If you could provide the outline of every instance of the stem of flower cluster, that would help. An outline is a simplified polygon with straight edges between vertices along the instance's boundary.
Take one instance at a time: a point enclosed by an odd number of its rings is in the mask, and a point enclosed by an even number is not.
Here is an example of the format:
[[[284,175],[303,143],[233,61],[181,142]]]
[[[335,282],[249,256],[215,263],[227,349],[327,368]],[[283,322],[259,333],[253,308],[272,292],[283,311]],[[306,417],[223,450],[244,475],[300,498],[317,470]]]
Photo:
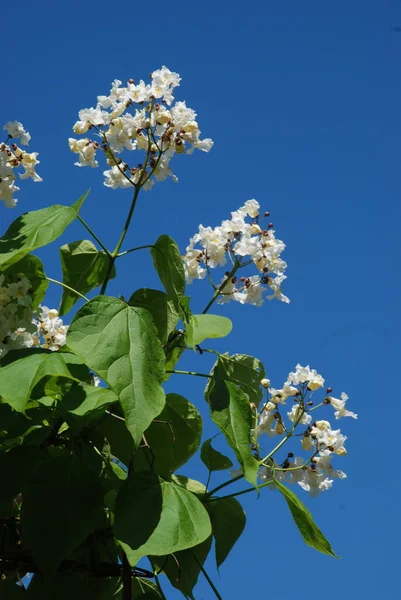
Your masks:
[[[109,263],[104,282],[101,289],[100,294],[104,294],[106,290],[108,282],[110,278],[112,270],[120,249],[123,243],[129,228],[131,221],[135,208],[137,200],[141,187],[139,183],[135,187],[135,191],[133,197],[128,215],[121,235],[114,250],[110,256],[109,254]]]
[[[237,260],[233,268],[225,280],[215,291],[211,299],[205,308],[202,312],[202,314],[204,314],[208,312],[208,311],[220,294],[221,292],[226,286],[235,274],[238,269],[239,269],[240,265],[240,264]]]

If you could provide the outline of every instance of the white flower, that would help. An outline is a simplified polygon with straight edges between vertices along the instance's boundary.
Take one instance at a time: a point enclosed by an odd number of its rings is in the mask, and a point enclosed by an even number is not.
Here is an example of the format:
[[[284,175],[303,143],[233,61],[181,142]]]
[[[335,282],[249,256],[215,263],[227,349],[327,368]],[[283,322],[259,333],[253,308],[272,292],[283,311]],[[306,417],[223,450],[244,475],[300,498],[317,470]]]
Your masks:
[[[83,138],[78,140],[70,137],[68,141],[70,149],[73,153],[77,153],[79,156],[79,161],[73,164],[81,167],[85,166],[89,166],[93,168],[99,166],[97,161],[95,159],[96,152],[96,148],[94,144],[87,138]]]
[[[35,169],[36,165],[41,162],[37,160],[38,152],[28,153],[24,152],[21,157],[21,165],[24,167],[25,171],[23,174],[20,174],[20,178],[23,179],[31,178],[35,182],[40,182],[44,180],[37,174]]]
[[[290,421],[294,422],[297,421],[302,411],[302,410],[299,404],[294,404],[292,407],[291,411],[287,412],[287,415]],[[312,421],[312,416],[304,412],[302,416],[298,422],[304,425],[309,425]]]
[[[345,455],[346,451],[344,444],[346,440],[346,436],[342,435],[340,430],[332,430],[329,422],[324,420],[320,420],[315,422],[315,423],[311,430],[311,434],[312,438],[317,440],[319,451],[321,455],[324,455],[333,452],[338,455]]]
[[[259,202],[254,199],[250,199],[252,200],[247,200],[243,206],[239,210],[240,212],[244,212],[244,213],[252,218],[256,218],[259,216],[260,206]]]
[[[355,419],[359,418],[356,414],[348,410],[345,408],[348,397],[343,391],[341,394],[341,399],[337,399],[330,396],[327,397],[331,404],[336,410],[334,414],[336,419],[339,419],[343,417],[351,417]]]
[[[288,376],[287,383],[291,384],[298,385],[302,383],[307,383],[307,387],[312,391],[314,391],[318,389],[324,385],[324,378],[320,375],[314,369],[310,369],[309,365],[303,367],[298,363],[294,372],[290,372]]]
[[[320,493],[329,489],[332,487],[333,481],[327,477],[322,473],[310,469],[306,469],[303,473],[305,474],[302,479],[297,482],[299,486],[303,488],[305,491],[309,492],[312,497],[315,497],[320,494]]]
[[[268,284],[274,292],[272,295],[267,296],[268,299],[271,300],[275,298],[286,303],[290,303],[290,299],[282,293],[281,287],[281,283],[287,278],[285,275],[279,275],[274,278],[269,277]]]
[[[247,283],[242,290],[234,293],[234,299],[238,301],[242,304],[250,304],[260,306],[263,304],[263,299],[262,295],[265,290],[264,286],[262,285],[260,277],[258,275],[254,275],[249,278],[248,279]]]
[[[258,428],[258,436],[265,433],[270,437],[276,435],[276,431],[273,425],[275,420],[274,411],[268,410],[266,407],[261,414],[259,419]]]
[[[26,131],[25,131],[24,127],[21,122],[16,121],[12,121],[4,125],[3,129],[6,130],[10,138],[15,139],[20,138],[20,143],[23,145],[28,145],[31,138],[30,134]]]
[[[129,180],[120,169],[117,165],[113,165],[110,170],[103,171],[103,174],[105,177],[104,185],[113,189],[122,188],[127,188],[132,186],[134,182],[134,179]]]

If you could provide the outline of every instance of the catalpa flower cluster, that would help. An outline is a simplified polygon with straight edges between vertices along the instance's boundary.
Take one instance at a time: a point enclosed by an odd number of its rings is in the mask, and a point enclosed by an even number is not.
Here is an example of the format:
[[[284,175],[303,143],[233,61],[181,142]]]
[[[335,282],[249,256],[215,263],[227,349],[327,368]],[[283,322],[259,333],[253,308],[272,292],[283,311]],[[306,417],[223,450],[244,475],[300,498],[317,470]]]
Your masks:
[[[20,144],[24,146],[28,145],[31,138],[30,134],[26,131],[21,123],[17,121],[13,121],[6,124],[3,128],[8,134],[5,142],[0,144],[0,198],[8,208],[15,208],[17,201],[13,194],[21,189],[16,186],[15,182],[17,178],[16,173],[18,169],[22,168],[24,172],[19,172],[20,179],[25,179],[30,178],[35,182],[41,182],[42,178],[36,173],[36,166],[40,161],[37,160],[38,152],[29,153],[22,149],[14,142],[9,143],[10,140],[20,140]]]
[[[32,287],[31,283],[24,274],[8,275],[0,274],[0,358],[4,357],[10,350],[34,347],[40,347],[56,351],[66,343],[66,336],[68,328],[58,316],[58,311],[40,305],[37,310],[33,312],[32,303]]]
[[[347,395],[343,392],[339,400],[331,396],[332,388],[326,388],[326,395],[318,405],[312,400],[313,394],[324,386],[324,378],[309,366],[303,367],[298,364],[294,372],[290,373],[287,380],[280,389],[272,388],[268,379],[262,379],[261,384],[267,391],[268,397],[259,415],[258,428],[252,432],[255,440],[264,434],[270,436],[286,436],[288,440],[294,436],[299,436],[301,449],[309,454],[307,458],[295,457],[293,452],[288,453],[287,458],[279,465],[270,457],[259,470],[259,476],[262,481],[269,481],[273,476],[277,479],[297,484],[306,491],[315,496],[331,487],[335,479],[343,479],[347,475],[343,472],[332,467],[332,457],[346,455],[345,443],[347,438],[342,434],[340,429],[333,429],[328,420],[314,420],[313,411],[322,406],[331,405],[334,410],[334,416],[336,420],[346,417],[358,418],[356,414],[346,409]],[[286,420],[283,414],[284,407],[289,408],[286,412]],[[291,400],[292,406],[288,406]]]
[[[211,139],[201,139],[195,111],[181,101],[174,102],[173,92],[181,80],[180,76],[164,66],[150,75],[151,81],[147,84],[142,80],[137,83],[131,78],[124,87],[120,80],[115,80],[108,96],[98,96],[96,107],[81,110],[73,129],[76,134],[84,135],[90,132],[95,135],[95,139],[87,137],[78,139],[69,138],[70,149],[78,155],[77,166],[98,167],[97,152],[104,151],[109,168],[104,173],[106,186],[114,189],[140,185],[145,191],[151,188],[155,180],[162,181],[169,177],[178,180],[170,168],[171,158],[176,154],[191,153],[196,149],[208,152],[213,144]],[[146,152],[144,160],[130,167],[119,155],[125,151],[136,151],[141,150]]]
[[[281,285],[285,278],[286,263],[280,256],[286,245],[275,237],[272,222],[264,226],[263,221],[271,214],[267,212],[260,218],[260,204],[252,198],[236,211],[231,213],[231,219],[223,221],[221,225],[213,228],[200,225],[197,233],[191,238],[183,259],[186,279],[189,284],[195,279],[203,279],[211,269],[231,264],[231,271],[227,271],[220,286],[214,286],[221,291],[218,302],[223,303],[233,299],[243,304],[249,303],[258,306],[263,304],[265,290],[269,288],[274,292],[266,297],[270,300],[276,298],[288,304],[289,298],[282,293]],[[259,274],[242,277],[236,275],[238,269],[252,265],[256,266]]]

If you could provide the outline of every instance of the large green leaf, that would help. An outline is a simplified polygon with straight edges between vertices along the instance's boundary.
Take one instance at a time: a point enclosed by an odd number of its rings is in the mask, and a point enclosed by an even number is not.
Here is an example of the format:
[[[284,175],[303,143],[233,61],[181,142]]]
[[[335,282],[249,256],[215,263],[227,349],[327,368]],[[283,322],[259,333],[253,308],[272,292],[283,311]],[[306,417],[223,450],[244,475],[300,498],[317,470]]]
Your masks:
[[[153,420],[163,409],[165,402],[165,395],[161,386],[164,376],[164,352],[151,316],[147,310],[128,306],[125,302],[113,297],[98,296],[82,307],[75,316],[69,328],[67,340],[68,347],[84,360],[87,365],[101,377],[118,396],[124,411],[127,427],[133,437],[135,444],[139,445],[143,434]]]
[[[44,298],[48,286],[48,282],[45,275],[40,259],[35,256],[28,254],[18,261],[2,271],[5,276],[15,276],[22,274],[31,282],[32,308],[35,310]]]
[[[128,302],[130,306],[145,308],[152,316],[155,325],[158,331],[160,341],[164,345],[166,344],[168,334],[175,326],[178,321],[179,317],[176,313],[172,313],[168,302],[167,295],[162,291],[145,288],[141,288],[134,292]]]
[[[142,446],[135,455],[135,471],[142,471],[151,469],[160,475],[168,475],[187,462],[192,455],[198,450],[202,432],[202,419],[195,406],[183,397],[177,394],[167,394],[166,399],[166,405],[162,412],[146,431],[146,438],[147,446]]]
[[[234,451],[243,469],[245,478],[256,487],[257,481],[257,474],[259,466],[258,462],[253,455],[250,446],[250,432],[253,425],[253,417],[248,398],[246,394],[232,383],[221,379],[221,374],[219,370],[215,368],[210,384],[205,391],[206,398],[209,403],[211,410],[211,418],[221,430],[230,446]]]
[[[246,520],[246,516],[241,504],[234,498],[228,497],[217,500],[208,502],[206,505],[211,520],[213,535],[215,539],[215,550],[217,567],[219,568],[226,558],[245,528]]]
[[[68,413],[64,415],[65,420],[71,427],[76,434],[100,416],[103,415],[106,408],[114,403],[118,402],[118,398],[114,392],[107,388],[97,387],[90,385],[75,385],[64,395],[61,406]]]
[[[220,338],[225,337],[232,331],[232,323],[230,319],[222,316],[206,314],[201,314],[199,315],[192,315],[189,319],[186,331],[186,342],[189,346],[194,347],[202,343],[205,339],[212,338]]]
[[[135,565],[140,558],[146,555],[165,555],[192,547],[204,541],[211,533],[210,519],[205,508],[197,497],[180,486],[170,482],[160,480],[154,473],[148,472],[131,475],[123,484],[117,496],[115,515],[114,532],[126,552],[130,564]]]
[[[278,481],[275,479],[275,485],[284,496],[294,520],[306,544],[314,548],[323,554],[327,554],[337,558],[339,558],[334,552],[329,542],[315,523],[311,514],[298,497],[298,496]]]
[[[168,295],[168,299],[173,301],[176,311],[181,313],[180,299],[183,298],[185,291],[185,276],[182,259],[178,246],[172,238],[166,235],[161,235],[151,249],[151,254],[155,268],[164,287]]]
[[[117,458],[127,467],[128,467],[133,456],[135,449],[134,443],[132,437],[127,428],[123,419],[111,416],[106,414],[104,418],[102,417],[94,427],[95,431],[106,438],[110,444],[111,454]]]
[[[23,498],[21,521],[24,549],[31,550],[36,565],[47,578],[55,574],[61,561],[71,553],[75,547],[97,528],[103,524],[103,489],[99,479],[76,457],[68,455],[66,456],[52,457],[36,471],[28,484],[24,485],[22,490]]]
[[[47,459],[47,453],[43,449],[19,446],[0,456],[0,471],[2,479],[2,483],[0,487],[0,518],[9,516],[13,511],[13,499],[21,492],[24,485],[31,477],[34,471],[40,467],[41,463]]]
[[[81,240],[64,245],[59,249],[64,283],[84,295],[102,284],[108,271],[109,263],[109,258],[104,251],[98,251],[95,245],[91,241],[85,240]],[[64,288],[59,310],[60,315],[66,314],[74,305],[80,297],[66,288]],[[109,277],[111,279],[115,277],[115,268],[114,265]]]
[[[232,461],[226,456],[214,449],[211,443],[213,438],[208,438],[203,444],[201,450],[201,459],[209,471],[214,471],[230,469],[233,465]]]
[[[74,375],[72,371],[71,366],[66,363],[66,358],[71,355],[64,353],[48,352],[50,353],[34,353],[0,368],[0,395],[3,401],[9,404],[16,410],[23,413],[35,387],[42,379],[50,377],[56,377],[75,381],[79,381]]]
[[[239,386],[241,390],[247,394],[249,401],[258,406],[263,397],[263,391],[260,385],[260,381],[265,377],[265,371],[262,362],[254,357],[242,354],[235,354],[231,356],[227,354],[219,355],[214,368],[219,369],[222,378]]]
[[[82,205],[88,193],[88,192],[71,206],[56,205],[43,209],[26,213],[17,218],[10,226],[3,237],[0,240],[0,268],[4,268],[20,260],[26,255],[34,250],[50,243],[59,237],[70,223],[75,220]]]
[[[190,600],[194,600],[193,589],[196,584],[203,565],[209,553],[212,541],[212,535],[203,542],[189,549],[175,552],[173,558],[171,555],[165,556],[152,557],[152,562],[161,570],[166,574],[171,584],[183,593],[185,597],[190,598]]]

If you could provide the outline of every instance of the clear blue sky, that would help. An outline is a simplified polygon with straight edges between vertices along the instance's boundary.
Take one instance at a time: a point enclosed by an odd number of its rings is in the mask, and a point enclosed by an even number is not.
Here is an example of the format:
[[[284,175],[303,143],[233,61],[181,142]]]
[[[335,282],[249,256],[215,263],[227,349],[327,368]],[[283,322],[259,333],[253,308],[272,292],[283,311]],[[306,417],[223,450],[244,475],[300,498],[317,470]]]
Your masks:
[[[13,213],[0,207],[2,229],[21,212],[58,203],[71,203],[89,187],[93,189],[82,214],[110,246],[116,243],[131,193],[104,188],[101,170],[77,169],[66,142],[79,109],[95,104],[97,94],[108,93],[112,79],[144,78],[163,64],[183,75],[183,81],[175,96],[197,110],[203,135],[215,139],[215,146],[208,156],[200,153],[174,161],[179,184],[166,182],[143,194],[127,245],[151,244],[161,232],[171,234],[183,249],[199,223],[216,225],[247,199],[254,197],[271,213],[278,236],[287,243],[288,278],[284,290],[292,300],[290,306],[275,302],[259,308],[236,305],[216,309],[234,320],[233,335],[215,345],[221,350],[250,353],[263,359],[269,376],[278,387],[297,362],[309,364],[321,372],[337,394],[345,390],[350,397],[349,406],[361,418],[340,422],[348,437],[348,456],[335,464],[349,475],[315,500],[298,490],[342,560],[325,557],[304,546],[281,497],[274,493],[243,497],[249,526],[218,577],[210,563],[210,571],[225,600],[249,598],[304,599],[323,594],[326,600],[382,597],[395,598],[399,592],[400,477],[399,472],[399,407],[400,327],[399,319],[400,151],[400,72],[401,34],[391,29],[401,23],[401,3],[397,0],[304,0],[237,2],[224,1],[127,3],[93,2],[24,2],[0,8],[3,25],[2,121],[20,119],[32,135],[31,148],[40,152],[42,183],[21,182],[20,203]],[[138,287],[157,285],[147,255],[135,253],[118,263],[118,284],[109,287],[111,293],[128,295]],[[185,395],[206,414],[200,382],[178,377],[169,387]],[[50,277],[60,277],[57,243],[40,253]],[[205,282],[197,282],[189,290],[199,311],[210,293]],[[64,235],[62,242],[85,238],[85,231],[75,224]],[[186,361],[200,370],[209,369],[208,357],[190,358]],[[196,462],[191,463],[192,475],[205,481],[206,471]],[[213,597],[203,580],[196,595],[197,600]],[[59,289],[50,289],[49,304],[58,305]]]

